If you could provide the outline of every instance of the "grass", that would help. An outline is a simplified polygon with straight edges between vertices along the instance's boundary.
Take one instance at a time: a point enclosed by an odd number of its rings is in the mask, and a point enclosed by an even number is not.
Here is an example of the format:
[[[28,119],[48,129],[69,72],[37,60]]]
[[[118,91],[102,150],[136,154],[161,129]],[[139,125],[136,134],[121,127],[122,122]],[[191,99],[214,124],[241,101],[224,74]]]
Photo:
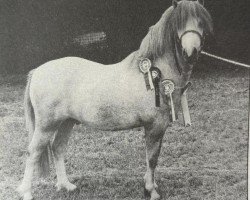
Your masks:
[[[247,155],[248,135],[247,127],[248,105],[248,74],[246,70],[225,69],[204,67],[194,72],[192,79],[193,85],[189,92],[189,103],[192,121],[192,126],[187,128],[183,127],[182,117],[179,116],[180,120],[167,130],[165,136],[156,174],[156,178],[162,199],[175,200],[187,199],[192,200],[247,200]],[[145,170],[145,153],[143,131],[138,129],[116,132],[101,132],[79,125],[74,128],[74,133],[70,140],[66,158],[66,167],[70,180],[77,184],[78,188],[75,192],[69,193],[65,191],[56,192],[55,185],[56,179],[53,166],[51,175],[46,180],[34,179],[33,190],[35,199],[40,200],[64,200],[96,199],[100,200],[107,199],[117,199],[136,200],[144,199],[143,188],[143,177]],[[0,200],[7,200],[18,199],[18,195],[15,191],[23,176],[28,136],[25,130],[23,112],[23,92],[26,80],[24,75],[10,75],[5,77],[0,76],[0,185]]]

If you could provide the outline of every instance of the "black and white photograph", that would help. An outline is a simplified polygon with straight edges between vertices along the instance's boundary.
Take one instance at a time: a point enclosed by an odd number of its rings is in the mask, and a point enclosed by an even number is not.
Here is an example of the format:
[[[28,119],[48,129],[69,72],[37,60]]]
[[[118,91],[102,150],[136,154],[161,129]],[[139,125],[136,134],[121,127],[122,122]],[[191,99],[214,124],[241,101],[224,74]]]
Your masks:
[[[72,0],[0,0],[0,200],[248,200],[250,193],[248,189],[250,110],[249,92],[250,84],[250,1],[244,0]]]

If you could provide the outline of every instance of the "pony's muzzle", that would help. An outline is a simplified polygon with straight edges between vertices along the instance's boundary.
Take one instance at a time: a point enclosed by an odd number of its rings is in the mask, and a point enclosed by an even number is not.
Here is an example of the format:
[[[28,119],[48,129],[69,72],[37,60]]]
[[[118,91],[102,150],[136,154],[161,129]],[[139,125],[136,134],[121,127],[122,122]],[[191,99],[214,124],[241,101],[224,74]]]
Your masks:
[[[188,53],[184,48],[182,54],[183,54],[183,58],[187,61],[188,64],[193,64],[197,62],[199,55],[199,51],[195,48],[194,47],[191,53],[190,52]]]

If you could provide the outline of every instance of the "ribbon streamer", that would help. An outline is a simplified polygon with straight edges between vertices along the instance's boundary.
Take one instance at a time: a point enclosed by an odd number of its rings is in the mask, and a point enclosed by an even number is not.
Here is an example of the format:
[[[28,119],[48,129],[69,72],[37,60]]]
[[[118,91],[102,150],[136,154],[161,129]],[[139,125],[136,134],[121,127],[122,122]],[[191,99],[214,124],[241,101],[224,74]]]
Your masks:
[[[164,89],[165,94],[167,99],[169,103],[171,108],[171,112],[170,114],[171,120],[172,122],[176,121],[176,117],[174,105],[172,94],[174,92],[175,88],[174,83],[170,80],[166,79],[162,81],[162,82]]]
[[[168,94],[170,95],[170,100],[171,110],[172,122],[176,121],[176,118],[174,106],[172,95],[172,93]]]
[[[161,79],[161,72],[157,67],[153,67],[150,69],[154,85],[155,91],[155,103],[156,107],[160,107],[160,94],[159,83]]]
[[[149,90],[151,88],[149,80],[149,73],[147,72],[144,74],[144,78],[147,90]]]
[[[191,86],[191,82],[188,82],[184,88],[182,88],[181,93],[182,93],[181,96],[181,105],[183,114],[184,124],[187,128],[187,126],[191,126],[191,121],[190,114],[188,106],[187,95],[187,91],[190,86]]]
[[[150,71],[146,74],[148,74],[148,78],[151,91],[152,90],[154,89],[154,86],[151,73]]]

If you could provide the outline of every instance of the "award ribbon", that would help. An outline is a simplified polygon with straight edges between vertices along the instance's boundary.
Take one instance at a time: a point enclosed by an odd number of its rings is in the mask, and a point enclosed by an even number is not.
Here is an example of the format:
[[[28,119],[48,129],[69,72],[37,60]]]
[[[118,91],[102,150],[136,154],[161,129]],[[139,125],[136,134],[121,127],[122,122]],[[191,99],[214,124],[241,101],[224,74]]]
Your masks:
[[[163,86],[164,88],[164,92],[166,96],[168,102],[170,102],[171,112],[170,117],[171,115],[171,120],[172,122],[176,121],[176,118],[174,106],[172,95],[173,91],[174,93],[175,86],[173,82],[170,80],[166,79],[162,81]]]
[[[151,72],[150,74],[150,69],[152,65],[151,66],[151,61],[147,58],[145,58],[141,60],[139,64],[139,67],[141,71],[144,75],[144,77],[146,85],[147,90],[152,89],[150,90],[154,89],[154,85],[152,79]]]
[[[150,71],[152,75],[153,82],[155,90],[155,103],[156,107],[160,107],[160,93],[159,84],[161,77],[161,71],[157,68],[155,67],[151,67]]]

